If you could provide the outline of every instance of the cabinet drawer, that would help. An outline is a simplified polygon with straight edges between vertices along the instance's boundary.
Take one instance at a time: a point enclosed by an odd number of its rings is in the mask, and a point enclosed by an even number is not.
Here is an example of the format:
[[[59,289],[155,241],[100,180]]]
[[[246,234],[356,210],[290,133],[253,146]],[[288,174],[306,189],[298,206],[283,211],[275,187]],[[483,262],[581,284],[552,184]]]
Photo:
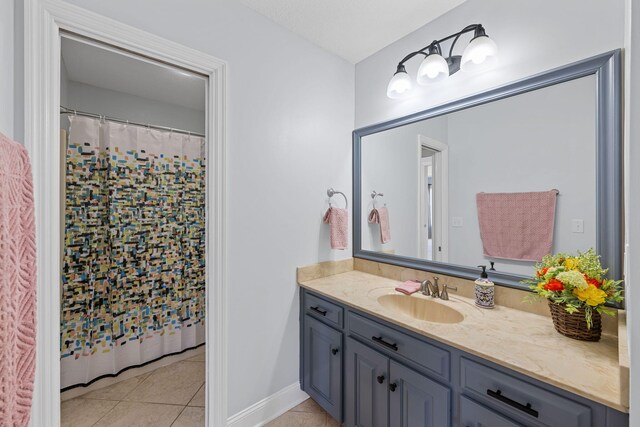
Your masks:
[[[521,425],[516,423],[501,415],[461,395],[460,402],[460,426],[467,427],[521,427]]]
[[[580,404],[570,399],[538,387],[525,381],[472,361],[461,357],[461,386],[464,393],[490,405],[506,415],[524,420],[529,424],[570,427],[592,426],[592,415],[590,407]]]
[[[348,324],[351,335],[357,336],[376,349],[385,350],[392,354],[400,356],[416,364],[433,376],[446,381],[450,380],[450,356],[449,352],[386,326],[365,318],[357,314],[348,312],[349,319]]]
[[[339,328],[343,328],[343,308],[337,305],[311,294],[307,292],[305,294],[305,312],[312,315],[328,324],[336,326]]]

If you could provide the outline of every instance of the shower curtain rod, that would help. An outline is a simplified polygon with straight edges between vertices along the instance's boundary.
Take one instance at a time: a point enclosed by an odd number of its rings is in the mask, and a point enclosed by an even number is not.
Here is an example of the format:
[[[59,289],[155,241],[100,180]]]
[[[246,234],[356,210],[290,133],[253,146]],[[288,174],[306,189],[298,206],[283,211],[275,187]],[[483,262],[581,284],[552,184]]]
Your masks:
[[[128,124],[153,129],[166,131],[198,137],[205,137],[204,134],[193,132],[186,130],[167,127],[136,122],[123,119],[106,116],[72,109],[62,106],[60,106],[60,114],[68,114],[87,117],[101,119],[124,124]]]

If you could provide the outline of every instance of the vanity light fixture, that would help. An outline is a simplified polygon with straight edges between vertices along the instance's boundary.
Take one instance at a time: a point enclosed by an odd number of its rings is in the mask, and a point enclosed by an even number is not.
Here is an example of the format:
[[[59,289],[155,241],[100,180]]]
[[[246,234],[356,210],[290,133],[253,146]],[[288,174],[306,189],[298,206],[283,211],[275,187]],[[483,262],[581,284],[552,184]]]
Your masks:
[[[477,72],[489,68],[495,64],[498,50],[495,42],[488,37],[483,26],[479,24],[472,24],[453,34],[439,40],[435,40],[427,46],[406,56],[398,63],[396,71],[389,83],[387,89],[387,97],[394,99],[404,98],[410,93],[413,86],[412,80],[406,71],[405,62],[418,55],[423,55],[424,59],[420,65],[417,74],[417,84],[426,85],[442,81],[461,69],[466,72]],[[471,31],[475,32],[474,36],[461,55],[453,55],[453,49],[460,36]],[[446,59],[442,54],[441,43],[453,39]]]

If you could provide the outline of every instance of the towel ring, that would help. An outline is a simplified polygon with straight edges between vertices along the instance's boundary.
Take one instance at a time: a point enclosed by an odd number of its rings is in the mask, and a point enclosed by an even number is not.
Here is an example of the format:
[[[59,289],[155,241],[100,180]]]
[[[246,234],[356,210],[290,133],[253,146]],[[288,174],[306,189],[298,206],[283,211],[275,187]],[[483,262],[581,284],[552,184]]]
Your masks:
[[[334,190],[333,188],[329,188],[327,191],[327,194],[329,198],[329,204],[331,207],[331,199],[335,194],[339,194],[343,196],[345,200],[345,209],[348,209],[348,201],[346,196],[343,192]]]
[[[375,209],[375,198],[378,197],[384,197],[384,195],[383,193],[379,193],[374,190],[373,190],[371,194],[372,202]],[[386,202],[384,205],[386,206]]]

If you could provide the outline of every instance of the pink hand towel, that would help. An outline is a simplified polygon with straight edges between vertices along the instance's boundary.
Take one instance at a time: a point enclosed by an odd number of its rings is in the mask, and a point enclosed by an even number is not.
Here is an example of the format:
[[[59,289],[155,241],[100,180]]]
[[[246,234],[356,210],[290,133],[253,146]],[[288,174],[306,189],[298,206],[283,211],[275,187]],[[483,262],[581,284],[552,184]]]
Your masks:
[[[325,214],[322,221],[330,225],[330,241],[332,249],[346,249],[348,245],[348,212],[346,209],[330,207]]]
[[[390,229],[388,209],[385,207],[383,207],[378,209],[374,208],[370,213],[368,219],[368,223],[376,223],[380,225],[380,236],[382,244],[390,242]]]
[[[36,270],[35,257],[36,253],[33,190],[30,164],[26,149],[21,145],[0,134],[0,426],[28,426],[30,416],[35,366],[36,308]]]
[[[478,193],[476,197],[480,232],[485,256],[514,260],[541,261],[542,257],[550,253],[552,249],[557,194],[557,190],[541,192],[503,193]]]
[[[417,282],[413,281],[406,281],[394,289],[397,291],[403,293],[407,295],[410,295],[420,290],[421,284]]]

